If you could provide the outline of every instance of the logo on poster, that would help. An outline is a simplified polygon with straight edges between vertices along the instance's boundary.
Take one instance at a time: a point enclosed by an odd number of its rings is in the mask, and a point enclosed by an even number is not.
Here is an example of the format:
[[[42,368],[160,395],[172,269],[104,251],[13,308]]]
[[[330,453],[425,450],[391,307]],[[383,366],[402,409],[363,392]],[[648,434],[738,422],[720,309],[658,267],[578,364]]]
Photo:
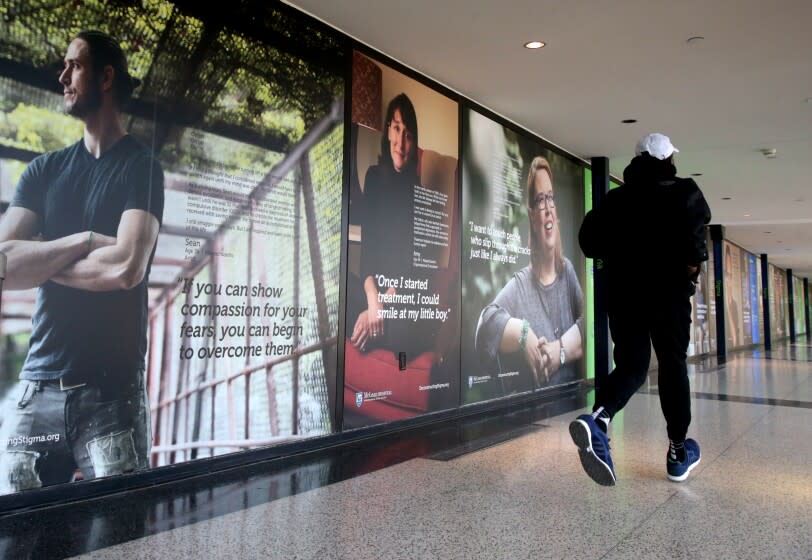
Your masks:
[[[469,388],[473,388],[473,385],[484,383],[491,381],[492,376],[489,375],[485,376],[469,376]]]
[[[361,407],[363,403],[364,399],[364,395],[363,392],[357,392],[355,401],[356,407]]]

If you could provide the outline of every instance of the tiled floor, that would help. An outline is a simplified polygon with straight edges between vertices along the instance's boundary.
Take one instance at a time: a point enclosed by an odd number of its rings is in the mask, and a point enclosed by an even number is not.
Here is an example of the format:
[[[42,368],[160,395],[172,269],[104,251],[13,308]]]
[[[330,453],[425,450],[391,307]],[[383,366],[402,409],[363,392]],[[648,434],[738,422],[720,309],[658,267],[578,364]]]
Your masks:
[[[56,558],[85,553],[81,558],[150,559],[167,558],[396,559],[685,558],[811,559],[812,551],[812,371],[809,348],[804,345],[763,353],[741,353],[722,366],[692,367],[693,421],[690,433],[702,445],[702,461],[686,483],[676,484],[665,479],[665,426],[660,412],[655,375],[612,424],[612,450],[618,476],[618,486],[607,488],[592,483],[583,472],[566,426],[587,405],[583,399],[571,399],[568,412],[538,406],[521,406],[507,414],[487,415],[426,430],[270,471],[262,466],[227,478],[202,479],[190,485],[153,490],[0,520],[0,555],[4,558]],[[500,430],[516,438],[460,455],[481,440],[500,441]]]

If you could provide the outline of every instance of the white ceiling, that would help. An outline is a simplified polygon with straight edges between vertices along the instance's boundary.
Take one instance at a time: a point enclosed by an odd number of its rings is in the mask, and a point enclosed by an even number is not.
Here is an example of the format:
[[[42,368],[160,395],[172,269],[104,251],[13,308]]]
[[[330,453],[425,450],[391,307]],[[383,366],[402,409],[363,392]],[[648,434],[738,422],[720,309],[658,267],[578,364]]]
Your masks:
[[[712,209],[714,222],[727,225],[727,237],[754,253],[768,253],[773,263],[802,277],[812,277],[812,101],[812,32],[812,0],[671,0],[511,0],[507,1],[467,0],[296,0],[292,4],[336,28],[581,157],[609,156],[611,172],[620,177],[631,156],[636,139],[650,131],[666,132],[678,148],[677,165],[680,175],[704,174],[697,178]],[[535,52],[522,47],[525,41],[544,40],[548,46]],[[778,157],[768,160],[759,151],[763,148],[776,148]],[[637,118],[637,124],[620,124],[626,118]],[[692,36],[703,36],[704,40],[686,42]]]

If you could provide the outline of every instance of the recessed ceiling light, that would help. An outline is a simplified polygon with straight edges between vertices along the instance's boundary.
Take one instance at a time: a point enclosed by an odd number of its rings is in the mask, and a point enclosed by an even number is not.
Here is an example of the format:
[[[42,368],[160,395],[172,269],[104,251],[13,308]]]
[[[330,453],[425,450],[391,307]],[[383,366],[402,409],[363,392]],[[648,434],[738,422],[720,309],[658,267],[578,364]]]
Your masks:
[[[528,49],[539,49],[544,47],[545,46],[545,42],[539,41],[531,41],[524,44],[524,47]]]
[[[732,200],[732,197],[722,197],[721,200],[726,200],[724,201],[731,200]]]
[[[637,122],[637,119],[623,119],[621,122],[624,124],[632,124]]]
[[[701,173],[692,173],[691,176],[698,177],[704,175]]]
[[[705,39],[705,37],[703,36],[692,36],[686,40],[686,43],[690,45],[694,45],[699,43]]]
[[[744,217],[751,217],[751,214],[747,213],[749,214],[744,214]]]
[[[765,231],[764,234],[770,234],[773,232],[769,231]]]

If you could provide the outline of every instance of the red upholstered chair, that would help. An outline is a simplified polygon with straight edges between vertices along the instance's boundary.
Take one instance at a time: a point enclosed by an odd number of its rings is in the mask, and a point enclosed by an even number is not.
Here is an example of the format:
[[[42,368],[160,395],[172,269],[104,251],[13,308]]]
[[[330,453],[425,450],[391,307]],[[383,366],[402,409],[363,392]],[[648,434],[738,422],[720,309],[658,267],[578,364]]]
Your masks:
[[[379,393],[385,391],[392,391],[392,395],[383,400],[368,400],[363,403],[363,415],[377,421],[393,421],[412,417],[428,410],[428,391],[419,391],[419,386],[430,384],[431,369],[434,361],[434,352],[425,352],[408,361],[404,371],[399,370],[398,357],[391,351],[383,349],[376,349],[363,354],[348,341],[345,345],[345,372],[344,395],[345,409],[356,407],[356,393]]]
[[[344,411],[356,410],[371,421],[386,422],[410,418],[428,411],[430,391],[420,391],[419,386],[431,384],[432,368],[436,360],[435,352],[429,351],[410,358],[404,371],[399,370],[398,356],[390,350],[376,349],[362,353],[347,340],[345,346]],[[447,209],[450,219],[450,247],[438,254],[438,263],[442,264],[440,270],[432,271],[434,283],[442,301],[448,301],[452,281],[457,282],[456,268],[458,259],[457,224],[453,218],[457,215],[455,189],[457,178],[457,161],[455,157],[441,155],[434,151],[419,149],[418,154],[418,172],[423,187],[443,192],[449,196]],[[358,393],[379,393],[390,390],[392,395],[380,400],[364,400],[361,407],[357,407],[356,397]],[[404,258],[411,258],[411,251],[404,253]],[[455,269],[449,271],[449,264]]]

